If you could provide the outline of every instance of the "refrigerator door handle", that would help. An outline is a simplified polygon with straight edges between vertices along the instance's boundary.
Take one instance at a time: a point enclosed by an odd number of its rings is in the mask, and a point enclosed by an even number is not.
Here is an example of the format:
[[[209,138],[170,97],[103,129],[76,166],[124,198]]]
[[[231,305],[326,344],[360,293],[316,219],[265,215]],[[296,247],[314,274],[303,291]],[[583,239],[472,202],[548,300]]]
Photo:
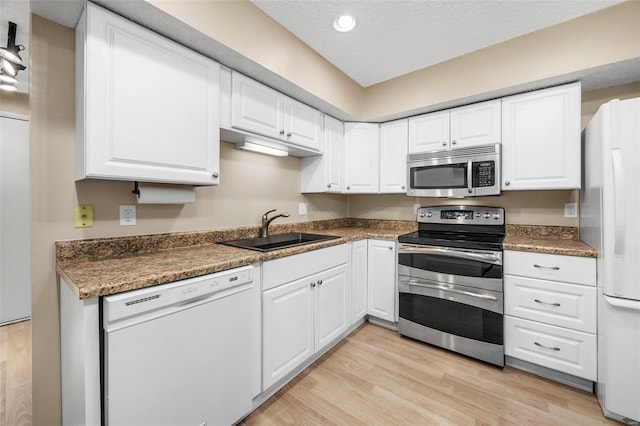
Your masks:
[[[621,149],[612,149],[612,160],[614,191],[615,224],[614,241],[614,256],[619,257],[624,257],[625,239],[625,224],[624,185],[623,162]]]
[[[606,296],[605,294],[604,300],[613,307],[633,310],[640,311],[640,301],[638,300],[625,299],[621,298]]]

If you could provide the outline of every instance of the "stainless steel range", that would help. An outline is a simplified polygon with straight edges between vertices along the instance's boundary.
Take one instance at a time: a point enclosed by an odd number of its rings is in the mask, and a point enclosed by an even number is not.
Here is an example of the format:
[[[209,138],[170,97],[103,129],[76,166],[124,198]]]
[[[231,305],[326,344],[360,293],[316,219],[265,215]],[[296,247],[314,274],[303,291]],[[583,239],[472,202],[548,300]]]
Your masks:
[[[500,366],[504,366],[503,325],[503,262],[502,243],[505,235],[504,212],[502,208],[467,206],[420,207],[417,213],[418,231],[399,236],[399,334],[482,360]]]

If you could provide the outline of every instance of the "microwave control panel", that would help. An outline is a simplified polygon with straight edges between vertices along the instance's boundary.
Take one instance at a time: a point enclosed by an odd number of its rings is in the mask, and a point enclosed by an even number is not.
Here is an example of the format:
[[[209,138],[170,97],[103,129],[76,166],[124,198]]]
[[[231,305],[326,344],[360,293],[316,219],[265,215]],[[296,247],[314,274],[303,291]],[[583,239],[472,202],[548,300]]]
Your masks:
[[[490,187],[495,185],[495,161],[485,161],[481,162],[473,162],[473,178],[472,185],[474,188],[483,187]]]

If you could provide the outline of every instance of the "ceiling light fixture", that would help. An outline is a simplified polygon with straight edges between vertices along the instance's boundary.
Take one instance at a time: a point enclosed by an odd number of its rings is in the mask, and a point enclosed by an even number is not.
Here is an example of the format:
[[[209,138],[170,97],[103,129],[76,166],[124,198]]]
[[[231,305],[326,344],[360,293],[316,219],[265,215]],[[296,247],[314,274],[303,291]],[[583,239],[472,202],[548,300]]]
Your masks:
[[[354,29],[356,25],[356,20],[353,16],[345,14],[337,17],[333,22],[334,29],[340,32],[348,32]]]
[[[15,78],[18,72],[26,69],[20,56],[19,52],[26,48],[22,45],[16,45],[15,41],[17,30],[17,26],[14,22],[9,22],[7,46],[5,47],[0,47],[0,89],[7,91],[15,91],[18,80]]]

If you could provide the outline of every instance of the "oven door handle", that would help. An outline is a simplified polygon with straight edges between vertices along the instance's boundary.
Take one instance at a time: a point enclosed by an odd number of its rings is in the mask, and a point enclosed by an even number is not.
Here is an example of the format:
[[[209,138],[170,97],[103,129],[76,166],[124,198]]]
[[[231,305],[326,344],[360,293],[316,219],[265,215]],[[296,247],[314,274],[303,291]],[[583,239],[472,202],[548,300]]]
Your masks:
[[[498,300],[495,296],[479,293],[462,290],[450,288],[442,285],[425,283],[413,279],[409,279],[406,284],[420,286],[428,288],[450,292],[469,296],[481,299],[488,300],[496,301]]]
[[[413,253],[418,254],[433,254],[449,256],[461,259],[472,260],[498,265],[502,265],[502,257],[500,252],[479,252],[467,250],[456,250],[439,247],[418,245],[404,244],[400,244],[398,250],[398,254],[409,254]]]

